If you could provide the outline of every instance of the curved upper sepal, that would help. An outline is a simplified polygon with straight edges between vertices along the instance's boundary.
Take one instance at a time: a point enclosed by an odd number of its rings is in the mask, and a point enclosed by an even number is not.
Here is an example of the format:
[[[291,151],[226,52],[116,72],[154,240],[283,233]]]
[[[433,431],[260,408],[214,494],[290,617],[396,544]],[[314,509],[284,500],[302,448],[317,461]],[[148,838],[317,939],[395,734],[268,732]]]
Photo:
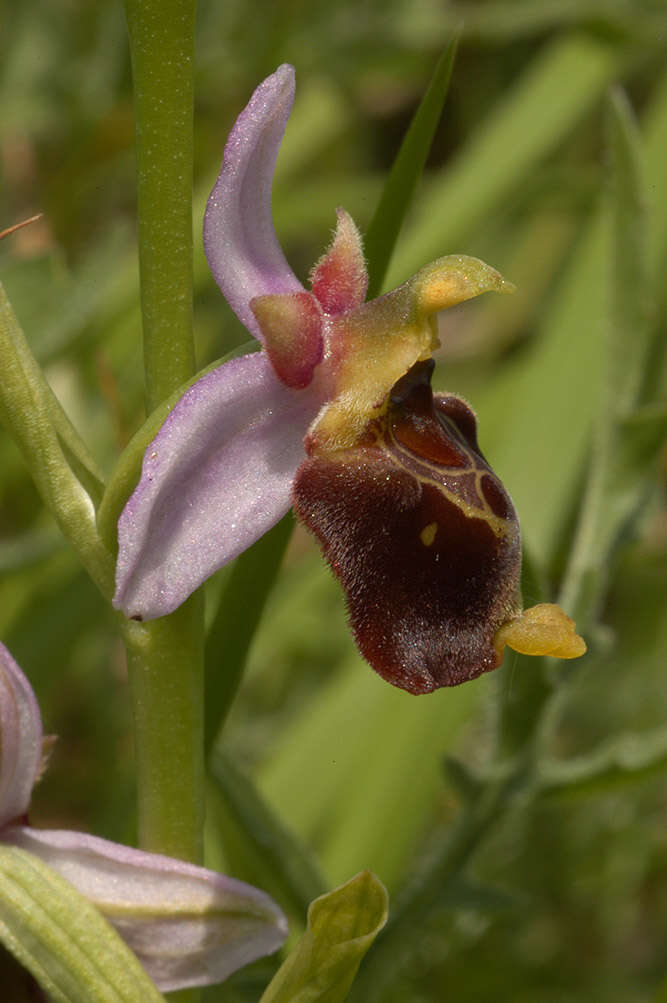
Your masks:
[[[279,148],[293,104],[295,87],[294,68],[284,63],[257,87],[244,111],[240,114],[227,140],[221,172],[208,200],[204,221],[204,248],[213,276],[231,307],[248,330],[261,341],[261,333],[249,305],[250,300],[261,295],[299,291],[303,288],[287,262],[275,234],[271,205],[272,180]]]
[[[519,612],[520,532],[511,499],[478,450],[474,415],[462,400],[452,397],[433,398],[429,383],[432,362],[418,363],[394,388],[386,414],[370,424],[364,441],[356,448],[328,456],[312,456],[300,466],[294,485],[294,503],[298,516],[314,532],[345,591],[351,624],[362,654],[384,679],[415,694],[463,682],[498,666],[501,659],[493,640],[500,626]]]

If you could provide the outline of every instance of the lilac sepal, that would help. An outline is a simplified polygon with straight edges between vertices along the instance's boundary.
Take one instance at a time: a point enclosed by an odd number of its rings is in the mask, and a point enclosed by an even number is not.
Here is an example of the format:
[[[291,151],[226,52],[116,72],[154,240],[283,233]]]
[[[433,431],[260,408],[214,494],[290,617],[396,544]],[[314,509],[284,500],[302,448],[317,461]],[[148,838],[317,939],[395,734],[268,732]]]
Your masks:
[[[173,611],[209,576],[256,541],[282,517],[291,505],[290,491],[295,472],[304,457],[303,437],[322,403],[312,391],[291,391],[279,382],[264,352],[232,360],[196,382],[177,403],[145,454],[140,482],[124,509],[118,524],[119,555],[114,605],[131,617],[155,618]]]
[[[0,643],[0,829],[8,823],[23,816],[27,811],[30,801],[32,789],[40,771],[42,751],[42,727],[39,707],[29,682],[5,646]]]
[[[294,100],[295,81],[293,67],[283,64],[257,87],[244,111],[239,115],[226,143],[221,171],[208,201],[204,221],[204,247],[211,271],[224,296],[245,327],[261,342],[262,335],[249,305],[250,300],[259,295],[301,291],[303,287],[287,263],[274,231],[271,204],[272,178],[279,148]]]
[[[68,881],[101,911],[130,946],[160,991],[165,991],[220,982],[238,968],[276,950],[284,941],[288,929],[283,914],[266,894],[242,882],[172,858],[128,848],[100,838],[69,831],[41,830],[20,826],[4,830],[1,840],[38,856]]]

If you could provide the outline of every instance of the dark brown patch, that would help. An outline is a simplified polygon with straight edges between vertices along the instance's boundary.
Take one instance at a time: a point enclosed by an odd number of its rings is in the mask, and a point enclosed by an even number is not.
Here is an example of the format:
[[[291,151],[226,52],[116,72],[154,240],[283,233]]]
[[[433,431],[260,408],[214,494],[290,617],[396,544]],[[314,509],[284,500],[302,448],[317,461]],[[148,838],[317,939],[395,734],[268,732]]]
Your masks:
[[[308,458],[300,467],[294,483],[294,503],[297,514],[318,539],[326,557],[345,590],[351,625],[361,652],[379,674],[393,684],[413,693],[425,693],[442,686],[456,685],[496,667],[500,663],[493,644],[494,632],[516,610],[520,559],[519,525],[510,501],[499,482],[478,454],[471,453],[476,440],[467,406],[447,405],[446,420],[458,423],[448,442],[446,424],[435,410],[430,389],[421,378],[403,384],[393,396],[377,446],[366,445],[333,456]],[[476,467],[484,470],[484,494],[496,514],[506,520],[505,531],[497,533],[482,514],[471,514],[469,483]],[[471,466],[471,477],[450,474],[462,455]],[[407,471],[405,449],[415,455]],[[421,461],[426,463],[427,476],[420,477]],[[461,450],[461,438],[466,439],[468,454]],[[448,462],[451,455],[457,456],[456,464]]]

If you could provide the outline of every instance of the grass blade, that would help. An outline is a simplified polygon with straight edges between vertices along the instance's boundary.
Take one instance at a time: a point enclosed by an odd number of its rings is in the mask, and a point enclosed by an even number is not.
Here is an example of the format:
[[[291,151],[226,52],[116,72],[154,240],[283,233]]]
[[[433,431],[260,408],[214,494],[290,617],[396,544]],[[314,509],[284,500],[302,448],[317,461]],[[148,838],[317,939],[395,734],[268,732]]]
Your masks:
[[[428,87],[404,138],[391,170],[375,213],[364,238],[364,247],[369,269],[368,299],[375,298],[381,290],[390,259],[402,225],[427,158],[446,98],[459,37],[455,36],[439,59]]]

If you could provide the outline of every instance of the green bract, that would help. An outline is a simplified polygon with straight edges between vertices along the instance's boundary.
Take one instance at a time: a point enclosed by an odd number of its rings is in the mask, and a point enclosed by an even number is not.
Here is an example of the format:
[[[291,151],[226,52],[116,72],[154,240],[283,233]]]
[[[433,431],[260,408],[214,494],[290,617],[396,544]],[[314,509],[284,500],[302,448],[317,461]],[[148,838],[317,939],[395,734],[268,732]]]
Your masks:
[[[387,920],[388,898],[384,885],[370,872],[365,870],[337,889],[315,900],[309,908],[307,930],[272,981],[261,999],[260,1003],[340,1003],[345,999],[363,957]]]

